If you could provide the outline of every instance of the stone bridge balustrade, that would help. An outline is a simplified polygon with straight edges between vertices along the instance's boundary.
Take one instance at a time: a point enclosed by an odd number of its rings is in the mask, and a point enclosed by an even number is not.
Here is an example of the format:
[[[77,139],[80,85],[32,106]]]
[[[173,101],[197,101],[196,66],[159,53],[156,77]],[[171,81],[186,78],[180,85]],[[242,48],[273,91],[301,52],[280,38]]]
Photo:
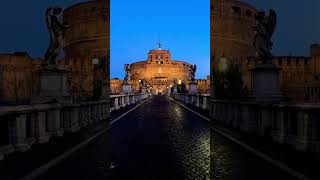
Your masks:
[[[150,97],[150,94],[146,93],[142,94],[128,94],[114,95],[110,95],[110,112],[114,111],[127,106],[127,105],[134,104]]]
[[[299,150],[308,150],[314,152],[320,152],[320,105],[310,104],[297,104],[293,105],[283,104],[264,104],[252,102],[220,100],[212,100],[213,120],[217,121],[247,133],[268,137],[280,144],[288,144]]]
[[[189,94],[178,93],[170,95],[175,99],[181,102],[186,104],[190,104],[196,107],[206,110],[210,110],[210,95],[208,94],[194,94],[196,95]]]
[[[72,133],[77,131],[84,127],[93,126],[109,120],[109,100],[100,100],[95,102],[90,101],[72,104],[60,104],[56,103],[48,104],[23,105],[17,106],[0,106],[0,160],[4,159],[5,156],[16,151],[25,151],[31,148],[32,144],[41,143],[47,143],[52,137],[61,137],[65,132]]]

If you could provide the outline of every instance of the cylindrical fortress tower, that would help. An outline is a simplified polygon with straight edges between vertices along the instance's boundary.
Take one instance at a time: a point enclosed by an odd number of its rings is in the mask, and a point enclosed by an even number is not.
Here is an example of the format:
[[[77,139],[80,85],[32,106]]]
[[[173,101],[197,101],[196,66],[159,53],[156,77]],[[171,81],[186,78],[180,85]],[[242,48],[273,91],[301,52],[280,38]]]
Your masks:
[[[65,9],[64,14],[64,21],[70,25],[70,28],[65,32],[64,37],[64,50],[66,55],[66,59],[70,58],[89,57],[103,57],[108,56],[108,51],[110,47],[109,41],[110,33],[109,29],[110,25],[109,18],[109,0],[95,0],[87,2],[80,3]]]
[[[99,82],[104,81],[107,85],[110,81],[109,73],[110,55],[110,17],[109,13],[110,11],[109,4],[110,0],[94,0],[90,1],[79,3],[69,7],[64,10],[64,22],[68,24],[71,27],[65,31],[63,35],[64,49],[65,56],[59,63],[71,68],[70,78],[69,78],[72,90],[74,94],[78,94],[82,97],[92,96],[94,92],[93,84],[102,84]],[[101,65],[97,69],[98,65],[93,65],[95,59],[101,60],[98,64],[105,64],[103,69]],[[107,61],[102,62],[103,59]]]
[[[253,45],[254,35],[253,28],[255,21],[255,16],[257,12],[256,8],[246,3],[235,0],[211,0],[210,20],[211,22],[211,56],[215,56],[217,61],[223,55],[228,58],[236,58],[249,56],[253,56],[255,52]]]

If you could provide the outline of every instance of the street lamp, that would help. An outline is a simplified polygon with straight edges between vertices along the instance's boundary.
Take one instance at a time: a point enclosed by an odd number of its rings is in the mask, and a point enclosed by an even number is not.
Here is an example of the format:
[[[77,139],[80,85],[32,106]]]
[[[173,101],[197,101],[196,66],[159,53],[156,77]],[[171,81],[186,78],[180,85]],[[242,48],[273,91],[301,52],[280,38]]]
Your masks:
[[[99,64],[99,59],[95,58],[93,59],[92,60],[92,64],[95,65]]]
[[[228,67],[227,63],[227,59],[223,54],[222,57],[220,59],[219,68],[221,72],[225,72],[226,71]]]
[[[224,93],[227,87],[227,84],[224,73],[226,72],[228,68],[227,59],[223,54],[220,58],[219,68],[219,72],[221,79],[222,80],[221,85],[223,89],[223,91]]]
[[[93,60],[92,58],[92,63],[94,67],[94,69],[93,76],[94,74],[93,81],[93,86],[94,84],[93,91],[93,98],[97,98],[97,87],[96,76],[96,72],[97,66],[99,63],[99,59],[95,58]]]

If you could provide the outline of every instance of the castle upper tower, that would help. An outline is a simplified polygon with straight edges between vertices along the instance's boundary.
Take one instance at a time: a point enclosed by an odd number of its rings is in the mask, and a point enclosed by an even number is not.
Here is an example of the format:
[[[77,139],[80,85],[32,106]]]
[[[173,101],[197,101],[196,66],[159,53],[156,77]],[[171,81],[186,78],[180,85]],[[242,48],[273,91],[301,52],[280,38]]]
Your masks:
[[[148,54],[148,58],[147,62],[153,64],[171,64],[171,54],[169,50],[162,50],[161,44],[160,42],[156,44],[158,44],[158,49],[152,50],[150,50]]]
[[[110,41],[110,22],[109,11],[110,13],[109,4],[110,0],[94,0],[92,1],[84,2],[76,4],[64,10],[64,19],[71,27],[65,32],[64,37],[64,50],[67,58],[92,57],[102,57],[107,56],[110,48],[109,39]]]
[[[246,3],[240,1],[234,0],[211,0],[210,15],[211,27],[211,55],[215,56],[217,60],[223,55],[228,58],[252,56],[256,53],[253,46],[254,33],[252,28],[255,22],[255,16],[257,12],[256,8]]]

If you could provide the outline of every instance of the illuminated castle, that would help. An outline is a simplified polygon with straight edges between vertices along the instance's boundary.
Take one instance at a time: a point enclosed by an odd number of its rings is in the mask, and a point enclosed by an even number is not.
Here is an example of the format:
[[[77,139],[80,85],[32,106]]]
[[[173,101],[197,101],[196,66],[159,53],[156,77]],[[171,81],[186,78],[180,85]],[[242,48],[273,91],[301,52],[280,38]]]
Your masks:
[[[132,70],[131,73],[131,82],[135,91],[138,91],[139,87],[139,80],[145,80],[152,88],[152,92],[156,94],[162,94],[167,92],[174,84],[174,79],[178,82],[186,84],[188,87],[189,79],[189,75],[192,65],[184,61],[177,60],[173,60],[171,56],[171,52],[168,50],[163,50],[160,43],[158,43],[158,49],[153,49],[148,52],[148,59],[146,60],[133,63],[130,66]],[[112,79],[111,82],[111,89],[112,93],[119,93],[120,88],[122,81],[118,79]],[[198,91],[204,93],[203,91],[209,92],[209,80],[201,80],[200,85],[201,89]]]

